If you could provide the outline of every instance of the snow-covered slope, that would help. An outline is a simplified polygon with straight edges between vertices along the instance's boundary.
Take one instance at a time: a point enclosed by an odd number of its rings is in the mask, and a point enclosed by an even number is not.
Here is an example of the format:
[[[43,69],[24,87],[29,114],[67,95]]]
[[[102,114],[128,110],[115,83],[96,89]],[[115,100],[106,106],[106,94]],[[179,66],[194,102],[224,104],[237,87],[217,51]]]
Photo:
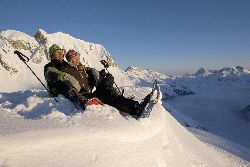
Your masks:
[[[250,71],[238,66],[236,67],[225,68],[218,70],[209,70],[202,68],[198,70],[195,74],[188,74],[183,76],[169,77],[161,85],[161,89],[163,92],[163,103],[166,108],[170,110],[172,115],[184,126],[199,129],[204,129],[215,135],[231,140],[244,146],[250,148],[250,125],[247,119],[249,115],[247,106],[250,104]],[[146,73],[148,71],[140,69],[140,74]],[[133,69],[133,74],[137,73],[138,69]],[[150,77],[156,79],[158,75]],[[139,75],[138,78],[147,78]],[[150,82],[150,79],[145,81]]]
[[[106,60],[110,66],[109,71],[117,78],[122,78],[116,81],[119,86],[125,84],[130,85],[134,82],[127,77],[125,73],[120,69],[111,57],[111,56],[102,45],[86,42],[82,40],[78,39],[66,34],[60,32],[51,34],[46,33],[44,30],[39,29],[34,35],[34,38],[28,35],[18,31],[12,30],[8,30],[0,32],[0,69],[1,73],[0,84],[1,84],[0,91],[10,92],[11,91],[26,90],[32,88],[41,88],[41,84],[37,81],[29,70],[23,62],[14,54],[14,50],[18,50],[27,56],[31,60],[27,63],[34,71],[37,75],[44,82],[45,80],[43,74],[43,68],[45,64],[49,62],[48,50],[51,45],[55,43],[66,50],[73,49],[77,50],[81,55],[81,60],[84,65],[96,68],[98,70],[104,69],[99,60]]]
[[[150,118],[138,121],[130,117],[124,117],[115,109],[107,105],[101,106],[92,106],[87,108],[86,111],[76,110],[72,104],[63,97],[58,98],[59,103],[55,103],[55,101],[47,96],[44,90],[34,90],[14,93],[1,93],[0,134],[0,166],[7,166],[101,166],[105,167],[116,166],[149,166],[147,167],[157,166],[226,166],[224,167],[250,165],[249,163],[226,152],[222,152],[201,142],[183,127],[159,104],[155,106]],[[133,95],[135,91],[140,92],[136,98],[141,98],[151,90],[149,89],[136,87],[127,87],[126,92]]]
[[[245,166],[250,165],[248,161],[245,157],[250,157],[248,151],[236,155],[241,157],[234,156],[227,152],[219,150],[213,146],[205,144],[199,140],[191,133],[177,122],[164,107],[160,103],[156,104],[149,118],[138,121],[130,117],[125,115],[114,108],[107,105],[101,106],[90,106],[84,111],[76,109],[74,105],[62,96],[57,97],[59,102],[57,104],[48,94],[24,64],[13,54],[14,50],[19,50],[31,59],[28,63],[31,67],[44,82],[43,67],[49,60],[48,53],[48,49],[51,44],[56,43],[66,50],[71,49],[77,50],[81,55],[81,60],[85,65],[93,67],[99,70],[103,68],[99,61],[103,59],[107,60],[111,66],[109,70],[113,74],[118,85],[123,87],[125,91],[125,96],[135,95],[136,100],[141,101],[144,96],[150,92],[150,88],[144,87],[155,79],[155,74],[164,87],[166,76],[147,69],[148,76],[144,77],[142,73],[140,74],[141,78],[129,75],[121,70],[112,59],[109,53],[101,45],[89,43],[75,38],[63,33],[59,33],[49,34],[42,30],[38,30],[33,37],[17,31],[8,30],[0,32],[0,72],[1,76],[0,99],[0,166],[104,166],[150,166]],[[191,126],[204,127],[196,121],[192,119],[192,123],[188,122]],[[181,115],[180,120],[185,120],[189,119],[187,116]],[[170,111],[177,113],[178,111]]]

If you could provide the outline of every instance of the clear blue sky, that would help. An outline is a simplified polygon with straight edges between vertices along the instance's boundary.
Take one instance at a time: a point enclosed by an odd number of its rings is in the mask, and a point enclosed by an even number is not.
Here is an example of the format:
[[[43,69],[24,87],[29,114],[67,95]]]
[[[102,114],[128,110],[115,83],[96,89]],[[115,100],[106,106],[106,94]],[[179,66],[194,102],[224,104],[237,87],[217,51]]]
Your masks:
[[[250,69],[250,0],[136,0],[63,0],[59,1],[45,0],[41,1],[31,0],[1,0],[0,13],[0,31],[8,29],[15,29],[31,35],[41,28],[50,33],[61,31],[86,41],[102,44],[107,49],[122,68],[125,68],[130,65],[136,65],[143,68],[149,68],[168,73],[174,73],[195,71],[198,67],[205,67],[211,69],[217,69],[226,66],[233,66],[240,65]]]

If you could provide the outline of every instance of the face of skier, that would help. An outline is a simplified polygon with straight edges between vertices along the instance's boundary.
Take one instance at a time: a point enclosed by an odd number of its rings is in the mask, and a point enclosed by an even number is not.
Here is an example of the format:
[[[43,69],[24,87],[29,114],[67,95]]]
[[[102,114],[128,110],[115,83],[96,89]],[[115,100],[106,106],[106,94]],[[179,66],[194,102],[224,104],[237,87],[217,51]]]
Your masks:
[[[52,57],[52,60],[57,60],[61,62],[62,61],[64,57],[64,53],[63,50],[55,50]]]
[[[72,63],[76,66],[80,65],[80,56],[78,55],[76,56],[74,56],[71,60]]]

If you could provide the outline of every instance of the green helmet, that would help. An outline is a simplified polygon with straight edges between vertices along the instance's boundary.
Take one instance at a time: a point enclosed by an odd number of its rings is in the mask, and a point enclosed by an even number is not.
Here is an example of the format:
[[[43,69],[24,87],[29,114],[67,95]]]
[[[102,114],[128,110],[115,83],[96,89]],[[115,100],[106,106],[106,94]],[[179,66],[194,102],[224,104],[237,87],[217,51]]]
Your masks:
[[[58,45],[54,44],[49,48],[49,52],[50,58],[56,50],[61,50],[61,49]]]

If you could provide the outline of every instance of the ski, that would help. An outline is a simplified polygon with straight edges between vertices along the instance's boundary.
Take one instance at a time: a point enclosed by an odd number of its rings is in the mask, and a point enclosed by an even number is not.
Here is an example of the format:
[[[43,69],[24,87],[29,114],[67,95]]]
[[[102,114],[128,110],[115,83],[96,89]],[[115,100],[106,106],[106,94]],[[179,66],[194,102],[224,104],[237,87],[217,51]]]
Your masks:
[[[151,98],[149,102],[138,118],[138,119],[147,118],[148,118],[155,104],[159,101],[161,97],[161,93],[159,84],[158,83],[156,79],[153,84],[153,85],[151,93],[152,94]],[[156,92],[156,97],[153,96],[154,92]]]

